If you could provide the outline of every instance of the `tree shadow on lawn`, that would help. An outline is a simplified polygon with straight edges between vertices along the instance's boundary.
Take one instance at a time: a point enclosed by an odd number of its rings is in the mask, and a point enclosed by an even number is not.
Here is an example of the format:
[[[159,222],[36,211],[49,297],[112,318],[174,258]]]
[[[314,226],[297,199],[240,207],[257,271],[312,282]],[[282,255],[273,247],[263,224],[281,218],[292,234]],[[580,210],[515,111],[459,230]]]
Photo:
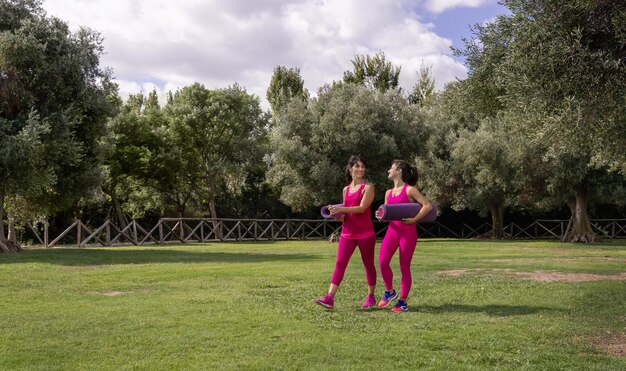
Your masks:
[[[510,305],[476,305],[454,304],[444,304],[439,306],[423,305],[416,305],[414,311],[422,313],[428,313],[437,314],[454,312],[467,313],[484,313],[492,316],[503,317],[534,314],[543,311],[559,311],[559,309],[543,307],[520,306]]]
[[[272,261],[302,261],[318,259],[316,255],[296,254],[277,254],[236,252],[232,253],[224,252],[195,252],[164,249],[155,249],[141,250],[84,248],[78,249],[73,249],[35,250],[28,250],[15,254],[0,254],[0,264],[29,263],[46,263],[72,267],[129,264],[174,263],[254,263]]]

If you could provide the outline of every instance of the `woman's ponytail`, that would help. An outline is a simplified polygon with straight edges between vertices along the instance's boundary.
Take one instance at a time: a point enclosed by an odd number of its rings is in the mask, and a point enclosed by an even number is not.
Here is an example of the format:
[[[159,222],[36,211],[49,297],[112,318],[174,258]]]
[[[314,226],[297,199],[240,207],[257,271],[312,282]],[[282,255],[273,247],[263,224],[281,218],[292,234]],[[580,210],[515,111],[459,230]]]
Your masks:
[[[407,162],[403,160],[395,160],[391,164],[396,164],[396,168],[400,169],[402,172],[402,181],[412,186],[416,186],[418,179],[418,172],[416,168]]]

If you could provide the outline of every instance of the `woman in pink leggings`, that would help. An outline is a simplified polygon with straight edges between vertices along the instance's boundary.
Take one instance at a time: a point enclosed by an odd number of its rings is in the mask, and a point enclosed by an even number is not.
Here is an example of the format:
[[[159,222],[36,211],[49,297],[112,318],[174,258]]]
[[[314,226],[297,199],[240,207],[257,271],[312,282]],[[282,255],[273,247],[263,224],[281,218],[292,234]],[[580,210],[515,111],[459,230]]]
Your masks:
[[[415,224],[430,212],[432,206],[427,198],[415,187],[418,175],[416,169],[405,161],[399,160],[394,160],[391,167],[388,171],[388,179],[394,182],[394,187],[385,193],[385,204],[394,204],[414,202],[420,203],[422,207],[418,214],[411,218],[407,218],[400,221],[391,221],[382,242],[379,257],[380,269],[386,288],[378,307],[387,307],[391,301],[398,297],[393,284],[393,273],[389,263],[399,246],[399,261],[401,273],[400,298],[391,311],[396,312],[404,312],[408,311],[407,299],[412,283],[411,271],[410,267],[417,242],[417,230]]]
[[[370,207],[374,197],[374,186],[366,183],[364,176],[367,162],[362,156],[352,155],[346,166],[346,179],[349,184],[343,189],[343,207],[331,206],[330,214],[343,213],[345,214],[336,220],[343,220],[342,232],[340,237],[335,267],[328,293],[324,297],[316,299],[316,303],[330,309],[334,309],[334,297],[343,278],[349,261],[357,245],[365,268],[368,287],[368,294],[362,305],[363,308],[370,308],[376,305],[374,293],[376,282],[376,272],[374,260],[376,238],[371,218]]]

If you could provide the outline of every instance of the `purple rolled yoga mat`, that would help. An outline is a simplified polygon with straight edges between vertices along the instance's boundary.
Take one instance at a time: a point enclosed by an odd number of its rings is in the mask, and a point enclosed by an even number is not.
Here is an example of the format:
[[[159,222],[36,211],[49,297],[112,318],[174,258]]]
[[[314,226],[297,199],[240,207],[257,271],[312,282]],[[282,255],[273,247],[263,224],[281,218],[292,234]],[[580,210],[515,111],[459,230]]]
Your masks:
[[[336,204],[332,205],[326,205],[322,207],[320,211],[322,217],[327,219],[330,218],[338,218],[340,217],[345,214],[342,212],[334,214],[330,214],[329,208],[332,206],[342,207],[345,205],[343,204]]]
[[[401,220],[405,218],[411,218],[418,214],[422,207],[422,205],[418,203],[403,203],[399,204],[384,204],[380,206],[376,214],[379,221]],[[436,220],[437,212],[437,208],[435,204],[431,204],[433,209],[423,218],[418,222],[433,222]],[[377,216],[382,212],[381,217]]]

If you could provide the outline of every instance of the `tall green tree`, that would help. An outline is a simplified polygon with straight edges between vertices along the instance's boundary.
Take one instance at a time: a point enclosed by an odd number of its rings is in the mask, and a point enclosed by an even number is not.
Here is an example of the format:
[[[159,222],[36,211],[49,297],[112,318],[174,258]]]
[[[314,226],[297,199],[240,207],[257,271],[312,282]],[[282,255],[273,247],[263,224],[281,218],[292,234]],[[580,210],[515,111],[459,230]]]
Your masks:
[[[447,85],[444,91],[435,95],[423,108],[432,134],[425,145],[426,153],[418,159],[418,167],[423,169],[424,189],[435,202],[442,207],[449,206],[456,210],[468,209],[477,211],[483,215],[491,215],[492,229],[489,235],[494,238],[502,238],[504,234],[504,213],[507,207],[516,206],[515,193],[519,186],[519,174],[516,159],[511,153],[512,137],[499,117],[490,117],[474,108],[472,101],[475,97],[468,97],[468,86],[472,81],[465,80]]]
[[[477,111],[485,113],[487,117],[502,116],[501,122],[507,122],[513,135],[521,138],[523,133],[530,146],[524,151],[523,143],[519,140],[516,152],[534,164],[527,174],[528,185],[546,188],[530,193],[564,199],[572,212],[573,228],[567,240],[576,241],[594,241],[596,237],[592,230],[587,211],[591,193],[599,186],[605,189],[606,182],[619,181],[612,173],[617,170],[625,171],[621,165],[626,156],[623,98],[626,93],[624,78],[626,70],[624,39],[626,8],[623,2],[582,0],[578,1],[551,0],[540,2],[528,0],[506,0],[502,3],[510,9],[511,15],[500,16],[493,22],[475,28],[474,39],[468,41],[461,54],[466,57],[469,69],[468,86],[473,89]],[[545,182],[535,182],[543,177]]]
[[[162,109],[160,108],[155,90],[145,97],[141,93],[129,96],[115,117],[109,120],[109,134],[106,138],[105,164],[106,178],[102,185],[102,191],[106,196],[110,205],[109,217],[115,220],[121,226],[126,226],[129,217],[136,218],[142,217],[150,210],[161,210],[170,205],[179,212],[184,212],[193,192],[194,183],[184,182],[177,174],[178,170],[187,166],[179,150],[168,140],[167,121]]]
[[[417,167],[420,172],[420,183],[430,199],[436,203],[441,208],[450,206],[454,208],[458,200],[462,200],[461,187],[462,181],[461,174],[453,172],[452,152],[461,132],[468,130],[461,115],[454,112],[462,111],[458,92],[460,83],[455,82],[447,85],[444,90],[435,94],[422,109],[430,134],[427,141],[421,144],[424,150],[417,160]]]
[[[511,138],[508,132],[502,128],[502,123],[497,119],[483,119],[477,131],[464,131],[454,145],[451,158],[453,173],[460,174],[460,186],[462,198],[457,200],[456,208],[460,209],[466,207],[470,209],[479,211],[483,216],[490,212],[492,223],[491,238],[504,238],[504,211],[515,203],[515,193],[518,187],[517,172],[514,160],[511,156]]]
[[[417,73],[418,77],[418,81],[414,85],[412,90],[408,97],[410,103],[420,105],[418,106],[423,107],[427,99],[429,99],[434,93],[435,85],[435,81],[432,76],[432,67],[429,67],[422,65]]]
[[[266,93],[266,97],[271,107],[274,116],[278,116],[282,108],[293,98],[298,98],[306,101],[310,95],[304,87],[304,82],[301,77],[299,68],[289,68],[281,66],[274,67],[274,71],[270,83]]]
[[[626,47],[624,41],[626,34],[626,4],[618,1],[600,1],[582,0],[573,2],[554,0],[538,3],[526,0],[510,0],[503,3],[512,10],[511,16],[503,18],[498,27],[508,29],[511,35],[506,56],[499,70],[502,85],[506,92],[503,99],[515,116],[520,127],[533,133],[535,140],[547,143],[545,155],[546,163],[564,165],[554,169],[562,183],[552,186],[565,192],[573,217],[573,229],[568,239],[572,241],[594,241],[596,237],[588,219],[588,207],[592,188],[613,178],[610,172],[617,170],[626,173],[623,163],[626,158],[626,118],[623,101],[626,94]]]
[[[2,149],[7,149],[27,141],[32,150],[16,152],[2,151],[0,163],[0,201],[13,197],[26,198],[47,215],[76,206],[79,199],[92,195],[102,178],[100,140],[106,129],[106,119],[112,112],[108,98],[115,90],[115,85],[111,83],[110,71],[99,67],[99,58],[103,51],[101,36],[97,33],[84,27],[73,33],[61,19],[46,16],[40,1],[16,0],[1,0],[0,6],[0,116]],[[0,221],[0,243],[7,250],[7,239]],[[19,168],[17,162],[34,165]],[[7,205],[0,202],[0,211]],[[24,181],[36,178],[36,182]]]
[[[399,84],[399,77],[401,70],[401,66],[396,66],[386,59],[384,52],[381,51],[372,56],[370,55],[356,55],[352,61],[353,70],[344,71],[343,82],[363,85],[371,89],[376,89],[383,92],[389,90],[398,88]]]
[[[321,88],[317,97],[309,102],[293,100],[287,105],[279,119],[275,122],[271,135],[272,154],[268,158],[269,167],[268,180],[275,187],[280,190],[281,200],[297,211],[304,211],[314,207],[338,200],[340,190],[345,184],[344,165],[351,154],[361,154],[368,158],[370,163],[365,177],[378,187],[376,202],[381,202],[383,195],[382,190],[390,186],[385,173],[392,160],[398,158],[410,160],[422,150],[421,144],[427,137],[428,133],[418,106],[409,104],[397,89],[384,92],[355,84],[336,84]]]
[[[260,107],[260,102],[257,96],[248,94],[242,87],[235,85],[223,89],[209,90],[197,83],[177,91],[165,108],[174,145],[184,150],[184,155],[191,161],[187,171],[198,176],[200,180],[198,195],[208,204],[211,218],[217,218],[216,198],[221,186],[227,183],[228,179],[240,179],[246,175],[241,166],[252,159],[261,160],[264,155],[254,152],[262,138],[267,135],[269,117]]]

